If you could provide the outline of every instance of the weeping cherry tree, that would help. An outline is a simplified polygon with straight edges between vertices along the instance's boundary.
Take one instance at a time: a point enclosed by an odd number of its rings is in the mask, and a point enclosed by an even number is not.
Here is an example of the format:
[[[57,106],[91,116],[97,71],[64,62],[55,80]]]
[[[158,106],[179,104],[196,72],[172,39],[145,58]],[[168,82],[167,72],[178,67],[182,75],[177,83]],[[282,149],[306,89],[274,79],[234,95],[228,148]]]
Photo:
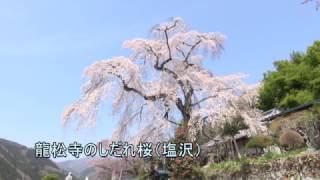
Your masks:
[[[82,88],[82,96],[75,102],[65,109],[62,119],[63,126],[71,120],[78,120],[78,127],[96,126],[97,116],[102,104],[110,97],[113,101],[113,111],[117,116],[118,125],[112,136],[113,140],[150,141],[158,141],[171,138],[176,127],[182,125],[188,126],[188,136],[191,140],[197,131],[201,131],[203,124],[213,127],[236,114],[242,114],[251,132],[258,133],[264,129],[257,121],[260,114],[254,107],[256,100],[257,86],[245,84],[242,80],[246,75],[240,74],[234,74],[226,76],[217,76],[204,67],[203,62],[219,56],[223,48],[225,37],[221,32],[201,32],[189,30],[181,18],[174,18],[169,21],[152,27],[152,39],[139,38],[125,41],[123,46],[132,50],[131,56],[127,57],[121,56],[95,62],[84,71],[85,82]],[[139,133],[130,133],[132,128]]]

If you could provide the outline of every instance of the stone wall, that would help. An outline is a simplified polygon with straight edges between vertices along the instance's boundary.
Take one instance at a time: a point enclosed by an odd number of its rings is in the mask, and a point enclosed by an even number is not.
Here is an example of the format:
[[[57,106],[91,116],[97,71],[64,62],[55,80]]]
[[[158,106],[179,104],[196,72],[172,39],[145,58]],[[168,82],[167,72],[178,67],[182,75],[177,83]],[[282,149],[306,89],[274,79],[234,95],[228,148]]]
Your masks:
[[[218,180],[223,179],[227,179],[234,180],[232,179],[253,180],[260,179],[277,180],[282,179],[295,180],[299,180],[299,179],[303,180],[320,179],[320,152],[316,153],[310,153],[284,159],[279,159],[264,163],[260,164],[243,164],[240,171],[234,172],[225,172],[221,171],[218,173],[214,173],[210,175],[209,179],[216,179]]]

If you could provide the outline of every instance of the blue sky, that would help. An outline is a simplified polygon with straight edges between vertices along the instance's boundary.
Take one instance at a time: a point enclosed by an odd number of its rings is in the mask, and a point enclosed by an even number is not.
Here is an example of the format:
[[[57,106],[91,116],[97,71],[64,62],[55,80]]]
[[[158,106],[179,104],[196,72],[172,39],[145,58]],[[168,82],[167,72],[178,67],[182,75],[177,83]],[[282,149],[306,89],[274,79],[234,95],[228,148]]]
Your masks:
[[[262,79],[263,73],[273,68],[272,61],[288,58],[292,50],[303,51],[316,40],[320,40],[320,12],[316,11],[313,4],[301,5],[301,0],[236,1],[226,0],[209,0],[195,1],[173,0],[149,1],[145,0],[129,1],[100,1],[96,0],[88,1],[68,1],[58,0],[54,1],[32,0],[28,1],[0,0],[0,125],[0,137],[15,141],[30,147],[37,141],[61,141],[70,142],[74,140],[82,142],[95,142],[109,136],[116,124],[113,119],[107,111],[101,114],[96,128],[77,131],[73,128],[62,128],[60,121],[61,114],[64,108],[80,96],[81,77],[85,67],[98,60],[120,55],[127,54],[121,47],[123,40],[139,37],[148,37],[150,28],[154,25],[174,16],[182,17],[188,24],[190,28],[202,31],[222,31],[227,37],[225,48],[220,58],[208,63],[207,67],[217,74],[227,74],[239,72],[244,72],[250,74],[247,82],[254,83]]]

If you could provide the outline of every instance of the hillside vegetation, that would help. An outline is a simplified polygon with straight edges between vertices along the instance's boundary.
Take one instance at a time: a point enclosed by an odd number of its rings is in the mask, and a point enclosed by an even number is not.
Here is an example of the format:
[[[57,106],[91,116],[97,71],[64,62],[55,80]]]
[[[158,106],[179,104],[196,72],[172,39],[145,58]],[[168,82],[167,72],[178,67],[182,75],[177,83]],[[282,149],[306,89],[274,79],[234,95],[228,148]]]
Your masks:
[[[276,70],[265,73],[263,82],[263,86],[260,92],[260,98],[259,107],[263,110],[267,110],[275,107],[282,108],[291,108],[304,103],[307,103],[315,99],[320,99],[320,41],[316,41],[314,44],[307,49],[306,53],[294,52],[291,54],[291,58],[288,60],[281,60],[274,62]]]

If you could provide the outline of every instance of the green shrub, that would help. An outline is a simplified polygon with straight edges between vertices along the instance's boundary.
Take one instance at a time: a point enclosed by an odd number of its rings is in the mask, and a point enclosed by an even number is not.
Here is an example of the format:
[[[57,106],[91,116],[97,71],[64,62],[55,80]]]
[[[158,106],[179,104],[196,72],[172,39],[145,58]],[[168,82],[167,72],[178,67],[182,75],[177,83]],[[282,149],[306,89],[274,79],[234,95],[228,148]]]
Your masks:
[[[45,176],[41,179],[44,180],[59,180],[60,178],[58,174],[49,174]]]
[[[268,136],[256,136],[252,138],[251,138],[246,145],[246,148],[253,148],[258,149],[261,151],[258,153],[262,153],[263,148],[265,148],[271,145],[275,144],[275,142],[272,137]]]

